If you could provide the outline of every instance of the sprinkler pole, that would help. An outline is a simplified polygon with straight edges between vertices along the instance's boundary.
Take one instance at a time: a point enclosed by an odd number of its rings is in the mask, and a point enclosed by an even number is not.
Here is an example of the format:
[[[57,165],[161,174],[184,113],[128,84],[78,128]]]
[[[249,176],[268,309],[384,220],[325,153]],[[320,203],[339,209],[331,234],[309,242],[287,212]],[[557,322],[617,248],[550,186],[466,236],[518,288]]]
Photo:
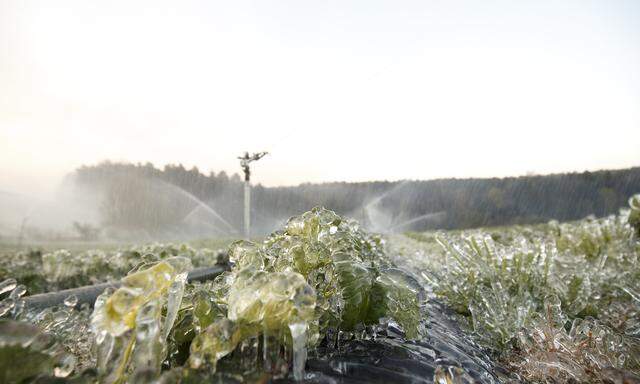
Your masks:
[[[250,169],[249,164],[254,161],[258,160],[265,156],[269,152],[263,152],[255,153],[251,155],[246,151],[243,156],[239,157],[241,167],[243,170],[245,178],[244,179],[244,236],[247,241],[250,237],[250,200],[251,202],[250,194],[251,190],[250,177]]]
[[[251,189],[250,182],[247,178],[244,183],[244,237],[248,240],[250,236],[250,195]]]

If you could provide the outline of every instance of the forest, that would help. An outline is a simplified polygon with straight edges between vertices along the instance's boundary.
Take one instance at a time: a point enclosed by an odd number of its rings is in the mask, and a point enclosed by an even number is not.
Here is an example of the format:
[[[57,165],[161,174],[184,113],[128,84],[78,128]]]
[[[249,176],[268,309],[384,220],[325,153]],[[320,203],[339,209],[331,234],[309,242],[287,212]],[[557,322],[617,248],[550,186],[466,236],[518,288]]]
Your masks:
[[[485,179],[453,179],[362,182],[358,183],[338,182],[281,187],[266,187],[256,183],[252,190],[252,221],[255,234],[268,233],[283,223],[287,218],[317,206],[322,206],[358,220],[369,229],[393,232],[434,229],[456,229],[546,222],[550,220],[566,221],[580,219],[591,214],[600,217],[615,213],[626,204],[628,197],[640,189],[640,166],[629,169]],[[243,182],[238,174],[229,175],[223,171],[204,173],[195,167],[188,169],[179,164],[157,168],[152,163],[142,164],[103,162],[96,165],[79,167],[68,179],[83,188],[90,188],[102,197],[101,211],[102,225],[120,229],[141,228],[150,233],[161,233],[176,227],[184,228],[186,223],[206,231],[212,229],[224,233],[242,226]]]

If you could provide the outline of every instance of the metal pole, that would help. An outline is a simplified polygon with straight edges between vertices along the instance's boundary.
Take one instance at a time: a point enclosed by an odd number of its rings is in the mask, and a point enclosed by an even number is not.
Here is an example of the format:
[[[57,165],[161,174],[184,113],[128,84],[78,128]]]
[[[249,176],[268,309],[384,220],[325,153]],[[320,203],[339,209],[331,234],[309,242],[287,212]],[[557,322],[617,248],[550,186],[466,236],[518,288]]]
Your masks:
[[[247,241],[250,237],[250,203],[251,199],[250,195],[251,189],[250,181],[245,179],[244,190],[244,236]]]
[[[250,213],[251,215],[250,206],[251,199],[250,195],[251,191],[250,178],[250,168],[249,164],[254,161],[258,160],[265,156],[268,152],[263,152],[255,153],[251,155],[246,151],[243,156],[238,157],[240,164],[245,176],[244,193],[244,236],[247,241],[249,239],[251,234],[250,229]]]

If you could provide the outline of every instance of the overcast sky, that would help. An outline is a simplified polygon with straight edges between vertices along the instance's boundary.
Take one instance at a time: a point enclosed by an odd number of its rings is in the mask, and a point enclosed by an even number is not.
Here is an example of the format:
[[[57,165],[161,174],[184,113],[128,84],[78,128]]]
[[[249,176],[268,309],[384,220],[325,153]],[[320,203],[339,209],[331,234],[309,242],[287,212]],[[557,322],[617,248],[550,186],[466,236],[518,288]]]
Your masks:
[[[0,0],[0,190],[42,190],[78,166],[106,159],[163,164],[179,162],[205,171],[239,172],[236,156],[246,150],[272,152],[254,168],[255,181],[268,185],[289,185],[307,181],[426,179],[444,177],[483,177],[622,167],[640,165],[640,1],[540,1],[455,1],[451,0],[391,1],[256,1]]]

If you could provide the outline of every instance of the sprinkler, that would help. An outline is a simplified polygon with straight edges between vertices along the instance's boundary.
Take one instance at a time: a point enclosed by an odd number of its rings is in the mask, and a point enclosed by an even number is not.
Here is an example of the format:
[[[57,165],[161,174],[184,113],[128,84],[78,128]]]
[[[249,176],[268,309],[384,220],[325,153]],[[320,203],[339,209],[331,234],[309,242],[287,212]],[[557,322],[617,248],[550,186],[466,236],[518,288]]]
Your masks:
[[[244,173],[245,178],[244,179],[244,233],[245,239],[249,239],[250,235],[250,193],[251,189],[250,180],[250,169],[249,164],[254,161],[257,161],[269,153],[267,152],[261,152],[255,153],[251,155],[246,151],[243,156],[239,157],[241,167]]]

